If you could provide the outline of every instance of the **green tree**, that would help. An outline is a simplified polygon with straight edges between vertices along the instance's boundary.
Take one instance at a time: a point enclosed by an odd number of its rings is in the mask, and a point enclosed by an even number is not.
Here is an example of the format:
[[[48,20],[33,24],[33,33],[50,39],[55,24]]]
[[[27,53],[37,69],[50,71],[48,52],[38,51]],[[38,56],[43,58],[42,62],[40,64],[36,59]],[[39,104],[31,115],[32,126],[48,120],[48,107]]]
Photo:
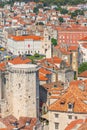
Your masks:
[[[71,13],[71,18],[73,18],[79,15],[84,15],[84,11],[82,10],[75,10],[75,11]]]
[[[36,25],[44,25],[44,23],[42,22],[37,22]]]
[[[35,57],[38,57],[41,56],[37,53],[34,54]]]
[[[87,1],[87,0],[34,0],[36,1],[45,3],[44,4],[44,6],[49,6],[55,4],[58,6],[64,5],[68,5],[66,4],[71,5],[77,5],[82,3],[86,3]]]
[[[37,14],[38,14],[39,10],[37,7],[34,7],[33,12]]]
[[[86,70],[87,70],[87,62],[83,62],[85,63],[82,63],[78,69],[78,72],[79,74]]]
[[[66,9],[61,9],[60,12],[62,14],[67,14],[68,12],[68,10]]]
[[[59,17],[58,19],[60,23],[60,24],[64,22],[64,21],[63,17]]]
[[[53,38],[51,40],[52,45],[56,46],[57,44],[57,40]]]

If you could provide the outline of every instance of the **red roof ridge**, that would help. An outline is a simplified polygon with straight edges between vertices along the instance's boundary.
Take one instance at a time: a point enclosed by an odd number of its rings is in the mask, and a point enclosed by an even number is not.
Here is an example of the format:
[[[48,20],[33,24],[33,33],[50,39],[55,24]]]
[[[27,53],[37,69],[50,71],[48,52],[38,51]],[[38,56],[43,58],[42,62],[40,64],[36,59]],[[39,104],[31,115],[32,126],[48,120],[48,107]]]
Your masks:
[[[28,35],[26,36],[10,36],[8,37],[16,41],[23,41],[27,39],[40,40],[44,39],[42,38],[44,37],[32,35]]]

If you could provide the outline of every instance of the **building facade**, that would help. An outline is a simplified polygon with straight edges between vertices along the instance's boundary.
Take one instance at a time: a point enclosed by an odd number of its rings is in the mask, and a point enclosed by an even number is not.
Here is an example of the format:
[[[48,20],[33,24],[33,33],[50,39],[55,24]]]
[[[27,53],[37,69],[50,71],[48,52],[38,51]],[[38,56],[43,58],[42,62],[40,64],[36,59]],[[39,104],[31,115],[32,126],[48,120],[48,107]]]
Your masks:
[[[77,27],[72,27],[62,28],[58,29],[58,43],[59,45],[63,43],[68,44],[66,45],[70,45],[77,44],[79,39],[83,38],[83,37],[87,36],[87,28],[83,27],[85,28],[80,27],[80,28],[76,26]]]
[[[51,56],[51,42],[49,42],[49,40],[44,37],[44,38],[40,36],[10,36],[12,37],[8,38],[7,46],[7,50],[11,52],[15,55],[20,55],[21,53],[21,55],[25,54],[29,54],[34,55],[36,53],[46,55],[47,58],[50,58]]]

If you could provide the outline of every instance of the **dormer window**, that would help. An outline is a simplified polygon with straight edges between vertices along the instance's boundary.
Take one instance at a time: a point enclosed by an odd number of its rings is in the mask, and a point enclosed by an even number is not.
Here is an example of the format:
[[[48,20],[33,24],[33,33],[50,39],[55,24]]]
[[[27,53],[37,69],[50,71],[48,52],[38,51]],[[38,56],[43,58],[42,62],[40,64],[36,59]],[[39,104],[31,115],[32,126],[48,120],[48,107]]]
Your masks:
[[[73,103],[68,103],[68,111],[71,112],[73,111],[74,105]]]
[[[72,104],[70,103],[69,102],[68,107],[69,109],[73,108]]]
[[[61,100],[60,104],[63,105],[65,104],[65,100]]]

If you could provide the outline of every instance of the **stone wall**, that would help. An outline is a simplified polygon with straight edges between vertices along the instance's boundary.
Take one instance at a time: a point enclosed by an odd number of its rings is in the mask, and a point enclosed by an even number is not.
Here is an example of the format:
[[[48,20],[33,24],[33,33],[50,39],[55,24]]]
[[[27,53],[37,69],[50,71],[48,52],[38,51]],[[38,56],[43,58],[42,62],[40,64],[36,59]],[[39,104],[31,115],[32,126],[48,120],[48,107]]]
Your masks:
[[[21,117],[19,116],[23,116],[27,117],[27,116],[31,117],[35,117],[39,116],[39,86],[38,71],[38,67],[36,65],[28,64],[24,64],[20,65],[9,65],[7,69],[8,73],[8,75],[6,77],[5,93],[5,97],[4,97],[7,102],[8,113],[12,114],[17,118]]]

